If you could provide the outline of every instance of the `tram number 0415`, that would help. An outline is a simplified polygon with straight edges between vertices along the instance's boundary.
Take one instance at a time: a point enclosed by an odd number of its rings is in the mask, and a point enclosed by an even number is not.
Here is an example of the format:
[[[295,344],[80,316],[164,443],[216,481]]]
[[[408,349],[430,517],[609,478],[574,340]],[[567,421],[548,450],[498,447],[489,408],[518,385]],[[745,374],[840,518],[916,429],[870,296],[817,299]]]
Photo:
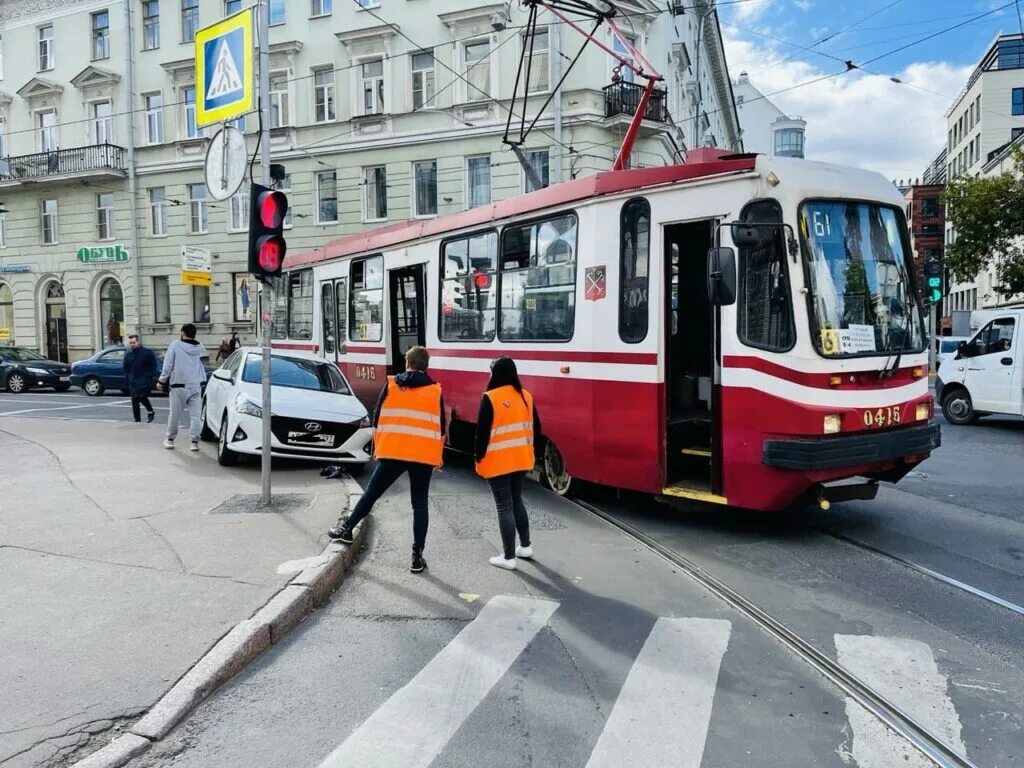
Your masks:
[[[373,381],[377,381],[376,370],[376,366],[360,365],[354,366],[355,377],[358,379]]]
[[[863,411],[863,422],[866,427],[883,427],[896,425],[901,423],[901,410],[899,406],[891,406],[872,410],[870,409]]]

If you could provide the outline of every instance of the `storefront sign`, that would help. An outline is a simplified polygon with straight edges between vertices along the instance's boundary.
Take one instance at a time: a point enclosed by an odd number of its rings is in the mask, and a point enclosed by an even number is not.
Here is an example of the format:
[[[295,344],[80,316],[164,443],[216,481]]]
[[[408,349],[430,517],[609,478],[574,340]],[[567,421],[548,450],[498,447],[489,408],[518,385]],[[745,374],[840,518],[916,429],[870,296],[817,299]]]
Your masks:
[[[0,341],[10,341],[11,337],[11,329],[7,328],[0,328]]]
[[[182,284],[189,285],[212,286],[212,254],[210,250],[193,246],[181,246],[182,262]]]
[[[101,246],[89,247],[83,247],[78,250],[77,255],[78,260],[83,263],[91,264],[125,262],[129,260],[129,251],[121,244]]]
[[[0,273],[25,273],[30,272],[31,268],[29,264],[0,264]]]

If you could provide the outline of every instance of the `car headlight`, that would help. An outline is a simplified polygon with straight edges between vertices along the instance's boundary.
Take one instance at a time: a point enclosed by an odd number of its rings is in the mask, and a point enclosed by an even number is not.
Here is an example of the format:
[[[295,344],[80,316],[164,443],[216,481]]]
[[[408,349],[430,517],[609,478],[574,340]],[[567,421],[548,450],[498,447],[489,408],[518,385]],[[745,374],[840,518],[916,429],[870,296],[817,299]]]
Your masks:
[[[359,428],[368,428],[372,426],[371,421],[368,415],[362,418],[359,423]]]
[[[239,393],[236,397],[234,403],[234,407],[237,413],[248,415],[259,418],[262,418],[262,410],[261,406],[253,402],[243,394]]]
[[[34,374],[38,376],[45,376],[51,373],[49,370],[45,369],[29,367],[25,369],[30,373]]]

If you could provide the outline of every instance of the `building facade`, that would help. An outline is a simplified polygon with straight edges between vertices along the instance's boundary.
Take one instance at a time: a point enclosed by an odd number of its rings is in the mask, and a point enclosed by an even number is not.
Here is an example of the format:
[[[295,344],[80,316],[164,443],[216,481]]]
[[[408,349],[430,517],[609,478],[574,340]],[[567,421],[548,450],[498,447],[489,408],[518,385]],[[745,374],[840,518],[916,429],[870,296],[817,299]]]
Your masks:
[[[226,201],[212,200],[204,183],[204,153],[218,126],[195,125],[194,32],[242,8],[241,0],[14,0],[0,7],[0,199],[7,211],[0,219],[0,342],[33,347],[52,357],[74,361],[135,331],[159,347],[185,322],[196,322],[202,339],[214,343],[236,331],[246,342],[255,338],[256,287],[247,273],[248,185]],[[398,220],[443,215],[529,191],[532,186],[514,155],[501,145],[522,47],[533,44],[528,107],[531,118],[549,97],[583,39],[564,23],[550,23],[529,40],[522,35],[526,14],[514,4],[458,0],[271,0],[269,130],[272,160],[286,168],[280,187],[290,196],[287,242],[291,251],[318,247],[332,238]],[[645,57],[663,67],[664,84],[649,106],[630,164],[659,165],[681,161],[699,133],[700,143],[741,150],[739,126],[715,11],[699,0],[673,12],[655,0],[620,1],[621,27]],[[626,69],[612,85],[617,60],[590,45],[539,118],[523,150],[543,185],[609,169],[633,113],[640,85]],[[182,284],[182,250],[186,245],[210,251],[214,283],[208,287]],[[260,117],[254,112],[235,122],[254,153]],[[598,38],[618,52],[627,50],[606,28]]]
[[[737,110],[739,114],[745,150],[772,156],[805,157],[805,143],[806,121],[801,117],[787,115],[751,83],[747,73],[742,71],[734,85]]]

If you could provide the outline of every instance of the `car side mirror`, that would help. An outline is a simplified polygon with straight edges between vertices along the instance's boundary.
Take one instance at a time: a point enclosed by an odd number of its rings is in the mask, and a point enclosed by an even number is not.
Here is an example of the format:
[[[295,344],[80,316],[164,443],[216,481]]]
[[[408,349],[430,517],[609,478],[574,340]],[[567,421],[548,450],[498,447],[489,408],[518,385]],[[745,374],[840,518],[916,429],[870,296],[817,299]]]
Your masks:
[[[968,342],[964,341],[958,342],[956,357],[957,359],[969,357],[969,347]]]
[[[709,299],[712,305],[719,306],[733,305],[736,299],[736,288],[737,276],[735,251],[730,247],[711,248],[708,253],[708,275],[707,280]]]
[[[232,381],[232,376],[230,372],[224,369],[218,369],[213,372],[212,376],[215,378],[226,381]]]

